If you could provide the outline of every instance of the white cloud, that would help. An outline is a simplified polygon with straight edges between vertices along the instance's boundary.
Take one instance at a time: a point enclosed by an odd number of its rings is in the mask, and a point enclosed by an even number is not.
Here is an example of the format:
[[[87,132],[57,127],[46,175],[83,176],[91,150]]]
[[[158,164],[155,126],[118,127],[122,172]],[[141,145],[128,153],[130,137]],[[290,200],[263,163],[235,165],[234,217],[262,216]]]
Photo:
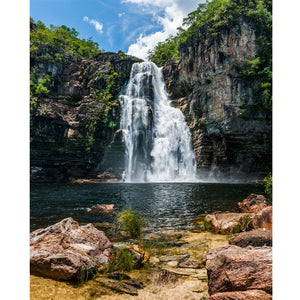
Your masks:
[[[123,13],[118,13],[118,16],[121,17],[126,14],[124,13],[126,12],[121,12]]]
[[[95,27],[95,28],[98,32],[98,33],[102,34],[103,32],[103,24],[102,24],[96,20],[92,19],[90,19],[86,16],[84,16],[83,21],[87,22]]]
[[[196,9],[200,2],[205,2],[205,0],[122,0],[121,3],[129,3],[137,5],[148,12],[153,14],[153,18],[154,22],[163,28],[159,31],[155,32],[148,35],[142,34],[137,38],[136,42],[130,45],[128,49],[128,54],[136,56],[145,60],[147,59],[147,52],[155,47],[157,43],[163,41],[171,35],[177,34],[177,28],[182,26],[182,22],[184,17],[186,17],[188,13]]]

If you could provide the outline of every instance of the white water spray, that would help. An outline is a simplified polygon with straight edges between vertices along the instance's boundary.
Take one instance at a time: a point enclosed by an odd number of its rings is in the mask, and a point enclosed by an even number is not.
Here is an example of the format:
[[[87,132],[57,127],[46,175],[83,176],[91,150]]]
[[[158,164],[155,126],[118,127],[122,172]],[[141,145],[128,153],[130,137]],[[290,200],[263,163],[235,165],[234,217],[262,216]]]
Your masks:
[[[124,182],[149,182],[196,181],[196,170],[195,155],[191,145],[191,137],[189,129],[185,122],[184,116],[180,110],[172,107],[166,91],[161,68],[150,62],[134,63],[131,71],[130,80],[126,87],[125,94],[120,96],[121,108],[121,127],[126,148],[125,170],[123,176]]]

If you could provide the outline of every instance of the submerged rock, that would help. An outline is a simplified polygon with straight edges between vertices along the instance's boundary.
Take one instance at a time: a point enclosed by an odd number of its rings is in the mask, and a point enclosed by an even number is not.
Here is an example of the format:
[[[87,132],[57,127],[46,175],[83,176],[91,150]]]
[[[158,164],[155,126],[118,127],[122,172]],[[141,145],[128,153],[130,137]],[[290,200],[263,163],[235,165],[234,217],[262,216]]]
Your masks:
[[[244,202],[239,202],[237,205],[237,211],[241,213],[256,213],[264,208],[268,205],[264,196],[251,193],[247,198],[242,201]]]
[[[91,223],[84,226],[79,226],[79,224],[71,218],[67,218],[47,228],[38,229],[30,234],[30,270],[34,273],[38,273],[57,280],[71,280],[79,271],[87,270],[100,267],[107,264],[109,260],[109,255],[112,244],[103,232],[95,228]]]
[[[272,247],[267,247],[255,248],[251,247],[243,248],[233,245],[210,249],[203,257],[203,261],[207,270],[209,290],[210,295],[221,292],[256,290],[262,290],[268,293],[272,294]]]
[[[107,213],[112,212],[114,208],[114,204],[99,204],[95,205],[90,208],[91,210],[91,212],[100,212]]]
[[[272,246],[272,232],[263,228],[258,229],[246,232],[240,233],[229,239],[229,244],[234,245],[241,247],[253,246],[256,247],[268,246]]]
[[[229,292],[217,293],[205,299],[208,300],[258,300],[256,299],[263,300],[271,300],[273,296],[261,290],[251,290],[249,291],[245,291]]]
[[[200,269],[202,266],[201,262],[197,260],[181,260],[183,261],[179,261],[177,267],[180,268],[187,268],[196,269]]]
[[[108,279],[102,278],[98,278],[97,280],[100,284],[118,292],[133,295],[138,295],[137,289],[132,285],[124,282],[122,281]]]

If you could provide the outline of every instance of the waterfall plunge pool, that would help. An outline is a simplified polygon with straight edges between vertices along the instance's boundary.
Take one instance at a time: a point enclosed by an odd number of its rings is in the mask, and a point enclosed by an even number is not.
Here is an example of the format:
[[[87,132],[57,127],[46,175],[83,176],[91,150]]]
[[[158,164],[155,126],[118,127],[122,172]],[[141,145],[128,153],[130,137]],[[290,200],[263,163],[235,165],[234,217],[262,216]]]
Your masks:
[[[193,221],[197,219],[200,214],[206,214],[214,211],[223,210],[235,211],[236,204],[244,199],[251,193],[263,194],[264,186],[261,184],[235,184],[213,183],[87,183],[77,184],[53,183],[49,184],[41,183],[31,183],[30,216],[30,231],[49,226],[65,218],[70,217],[82,224],[89,223],[100,223],[105,222],[112,223],[114,219],[114,215],[97,214],[91,213],[87,210],[92,206],[98,204],[115,204],[114,211],[118,212],[127,208],[141,212],[143,216],[147,221],[146,226],[154,231],[159,229],[166,230],[185,230],[192,229],[194,225]]]

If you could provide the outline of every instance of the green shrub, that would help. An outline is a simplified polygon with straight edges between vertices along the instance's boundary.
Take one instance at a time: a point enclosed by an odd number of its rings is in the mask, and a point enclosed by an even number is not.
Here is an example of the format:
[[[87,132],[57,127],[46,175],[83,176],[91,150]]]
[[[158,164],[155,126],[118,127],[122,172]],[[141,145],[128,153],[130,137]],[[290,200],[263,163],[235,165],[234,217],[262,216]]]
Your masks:
[[[117,249],[115,253],[113,254],[109,263],[105,271],[106,272],[122,271],[122,272],[126,271],[130,271],[133,270],[134,265],[133,258],[133,254],[127,249]]]
[[[269,173],[264,179],[265,186],[265,190],[266,200],[271,203],[272,203],[272,173]]]
[[[143,221],[141,214],[136,212],[129,209],[121,211],[118,215],[117,218],[118,223],[127,231],[129,232],[131,238],[135,239],[136,238],[140,238],[141,234],[141,228]]]

